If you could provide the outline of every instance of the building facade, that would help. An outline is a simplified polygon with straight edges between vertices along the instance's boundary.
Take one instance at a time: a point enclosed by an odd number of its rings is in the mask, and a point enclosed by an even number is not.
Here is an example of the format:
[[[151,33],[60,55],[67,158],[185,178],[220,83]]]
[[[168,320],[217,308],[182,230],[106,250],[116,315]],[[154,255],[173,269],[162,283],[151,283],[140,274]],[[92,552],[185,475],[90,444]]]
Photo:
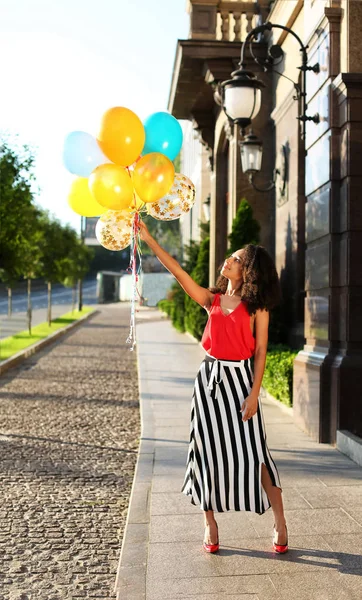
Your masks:
[[[314,438],[322,442],[337,443],[340,436],[349,433],[362,437],[362,313],[362,268],[359,259],[362,245],[361,170],[358,159],[362,148],[362,45],[360,31],[362,4],[359,0],[296,0],[258,1],[190,0],[188,7],[190,18],[190,39],[178,41],[168,108],[176,118],[188,120],[201,138],[204,150],[209,156],[210,214],[210,284],[214,283],[218,266],[224,258],[228,234],[240,200],[245,197],[253,207],[254,215],[261,225],[261,242],[274,257],[281,280],[290,345],[300,350],[294,364],[293,403],[295,422]],[[319,72],[309,71],[307,75],[308,115],[319,114],[319,123],[307,122],[305,140],[298,117],[301,108],[292,82],[300,82],[300,48],[293,35],[282,29],[276,29],[252,44],[255,57],[266,58],[270,45],[277,44],[283,49],[282,63],[266,71],[246,53],[247,66],[265,83],[260,111],[252,124],[253,130],[263,143],[263,159],[261,172],[257,177],[258,187],[267,186],[276,167],[279,171],[274,189],[266,193],[256,191],[241,170],[239,142],[241,134],[238,127],[229,122],[220,105],[220,82],[229,79],[239,60],[242,43],[250,29],[266,21],[291,28],[308,48],[308,65],[319,63]]]

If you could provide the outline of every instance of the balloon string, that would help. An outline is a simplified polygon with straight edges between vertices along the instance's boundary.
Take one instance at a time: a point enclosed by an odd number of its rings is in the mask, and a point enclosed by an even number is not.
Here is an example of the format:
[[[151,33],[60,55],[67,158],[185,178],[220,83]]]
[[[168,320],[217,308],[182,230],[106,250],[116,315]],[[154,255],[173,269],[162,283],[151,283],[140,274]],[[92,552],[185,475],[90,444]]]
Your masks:
[[[133,351],[136,344],[136,339],[135,316],[137,295],[141,298],[138,288],[138,283],[141,272],[141,256],[139,248],[139,215],[136,211],[133,218],[132,227],[130,255],[130,263],[128,269],[131,273],[132,277],[131,311],[130,322],[130,331],[126,343],[131,344],[130,350]],[[139,258],[139,266],[137,270],[137,255]]]

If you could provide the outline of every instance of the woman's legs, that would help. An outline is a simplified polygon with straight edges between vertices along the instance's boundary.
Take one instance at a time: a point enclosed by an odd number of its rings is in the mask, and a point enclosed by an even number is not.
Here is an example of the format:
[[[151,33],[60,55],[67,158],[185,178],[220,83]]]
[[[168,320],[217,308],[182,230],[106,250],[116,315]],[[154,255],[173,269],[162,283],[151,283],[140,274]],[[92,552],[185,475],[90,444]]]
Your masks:
[[[286,522],[284,512],[281,489],[273,485],[268,471],[264,463],[262,465],[262,473],[261,477],[263,487],[268,497],[274,514],[276,535],[275,539],[275,543],[285,545],[287,541]],[[209,544],[215,544],[218,540],[218,535],[217,524],[214,515],[214,511],[210,510],[208,511],[204,511],[204,521],[206,529],[205,536],[205,542]]]
[[[287,541],[286,522],[285,520],[281,489],[273,485],[270,476],[265,464],[262,464],[262,472],[261,477],[262,481],[262,485],[268,497],[274,514],[276,535],[275,543],[285,545]]]
[[[205,539],[204,541],[208,544],[216,544],[218,540],[218,534],[217,525],[216,521],[214,517],[214,513],[213,509],[208,511],[204,511],[204,521],[206,530],[205,533]]]

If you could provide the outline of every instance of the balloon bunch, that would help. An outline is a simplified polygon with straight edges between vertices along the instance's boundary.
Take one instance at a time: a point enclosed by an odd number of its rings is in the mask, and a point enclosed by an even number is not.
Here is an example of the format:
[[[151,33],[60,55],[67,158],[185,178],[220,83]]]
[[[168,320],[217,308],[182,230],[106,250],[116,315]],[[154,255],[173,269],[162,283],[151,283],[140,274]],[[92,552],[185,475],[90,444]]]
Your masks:
[[[190,211],[195,201],[195,186],[186,176],[175,172],[173,161],[181,150],[183,136],[180,124],[173,116],[165,112],[158,112],[151,115],[142,123],[138,116],[126,107],[113,107],[106,111],[102,118],[97,138],[83,131],[75,131],[69,134],[64,142],[63,159],[66,168],[77,177],[73,180],[68,198],[68,202],[73,211],[82,216],[89,217],[99,216],[95,233],[100,244],[110,250],[122,250],[131,244],[131,256],[130,269],[133,276],[134,286],[132,304],[131,340],[132,350],[135,343],[133,331],[137,280],[136,265],[136,257],[139,253],[138,242],[138,225],[141,212],[146,212],[156,219],[166,221],[173,220]]]
[[[177,219],[192,208],[195,198],[195,187],[186,176],[176,173],[172,162],[181,149],[183,136],[180,124],[173,116],[165,112],[158,112],[151,115],[142,123],[138,116],[128,108],[114,106],[103,115],[97,139],[85,132],[77,131],[70,133],[65,140],[63,155],[64,164],[71,173],[78,176],[72,183],[68,199],[69,206],[78,214],[88,217],[100,216],[96,229],[96,236],[101,245],[110,250],[121,250],[131,243],[132,218],[136,212],[146,212],[156,219],[165,221]]]

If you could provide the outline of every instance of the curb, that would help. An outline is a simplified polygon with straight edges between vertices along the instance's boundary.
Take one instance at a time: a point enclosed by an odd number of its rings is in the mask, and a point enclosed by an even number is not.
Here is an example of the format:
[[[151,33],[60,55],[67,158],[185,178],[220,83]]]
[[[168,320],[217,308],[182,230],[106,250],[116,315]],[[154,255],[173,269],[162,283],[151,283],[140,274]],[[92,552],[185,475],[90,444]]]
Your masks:
[[[285,404],[279,400],[273,397],[266,389],[262,387],[261,390],[262,398],[264,397],[265,398],[270,402],[279,408],[283,412],[287,414],[291,417],[293,417],[293,407],[289,407]]]
[[[140,600],[146,598],[146,582],[148,551],[148,545],[150,521],[150,498],[152,481],[155,445],[153,438],[153,424],[152,415],[148,415],[145,408],[143,396],[146,392],[145,387],[142,383],[141,376],[139,353],[139,344],[136,344],[141,428],[140,437],[140,442],[132,487],[118,565],[114,589],[116,600]],[[140,322],[135,322],[137,327]]]
[[[28,358],[41,350],[48,345],[54,342],[59,338],[68,332],[100,312],[99,310],[95,309],[95,310],[87,314],[65,327],[54,332],[47,337],[32,345],[0,363],[0,376],[10,369],[16,367]]]
[[[337,430],[336,447],[338,451],[347,456],[357,464],[362,467],[362,439],[359,437],[346,430]]]

